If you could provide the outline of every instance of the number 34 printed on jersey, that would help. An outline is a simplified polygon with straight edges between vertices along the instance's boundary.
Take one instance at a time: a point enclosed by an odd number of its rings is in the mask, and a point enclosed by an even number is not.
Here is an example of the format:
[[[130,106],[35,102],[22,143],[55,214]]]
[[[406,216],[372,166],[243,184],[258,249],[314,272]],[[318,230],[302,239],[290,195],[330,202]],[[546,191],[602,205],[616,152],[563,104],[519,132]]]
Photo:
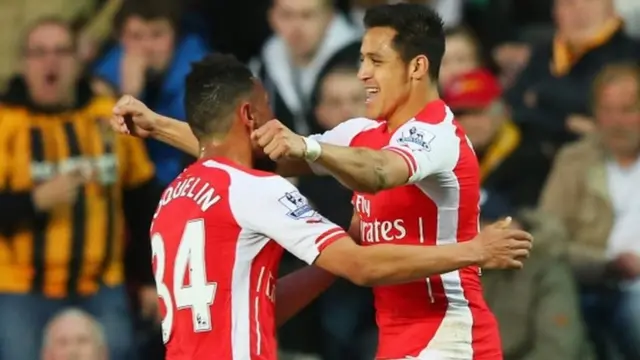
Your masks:
[[[174,306],[176,311],[190,308],[192,313],[193,331],[198,332],[210,331],[212,327],[210,309],[216,295],[217,283],[208,283],[206,277],[205,252],[205,228],[203,219],[197,219],[188,222],[185,227],[179,245],[172,270],[173,286],[171,290],[167,287],[165,278],[166,262],[165,242],[159,233],[153,234],[151,243],[152,249],[152,256],[156,263],[155,278],[159,298],[163,301],[166,309],[166,314],[162,321],[162,333],[164,344],[170,339],[173,327],[174,313]],[[185,286],[184,281],[188,268],[190,283]]]

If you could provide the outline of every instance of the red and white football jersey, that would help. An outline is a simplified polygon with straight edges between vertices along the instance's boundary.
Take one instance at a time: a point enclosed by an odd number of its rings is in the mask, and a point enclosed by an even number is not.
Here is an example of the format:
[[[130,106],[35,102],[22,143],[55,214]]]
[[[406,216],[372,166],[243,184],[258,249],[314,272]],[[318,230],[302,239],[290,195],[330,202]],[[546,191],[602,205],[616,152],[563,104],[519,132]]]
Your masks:
[[[387,123],[361,118],[352,119],[325,133],[312,136],[318,141],[337,145],[391,150],[402,156],[411,172],[409,184],[374,194],[354,193],[353,204],[360,219],[361,244],[366,246],[380,244],[443,245],[472,239],[478,232],[480,179],[477,158],[469,141],[444,102],[439,100],[430,103],[415,117],[393,132],[388,130]],[[480,360],[502,360],[500,340],[496,320],[484,302],[478,267],[470,267],[403,285],[374,287],[377,325],[380,331],[377,359]],[[324,171],[316,165],[311,165],[317,173]]]
[[[154,272],[163,313],[162,329],[168,360],[214,359],[219,360],[276,360],[277,355],[274,310],[276,275],[283,248],[311,265],[322,250],[334,241],[346,235],[343,230],[318,215],[290,182],[279,176],[241,167],[223,158],[214,158],[200,161],[186,169],[164,192],[155,215],[151,230]]]

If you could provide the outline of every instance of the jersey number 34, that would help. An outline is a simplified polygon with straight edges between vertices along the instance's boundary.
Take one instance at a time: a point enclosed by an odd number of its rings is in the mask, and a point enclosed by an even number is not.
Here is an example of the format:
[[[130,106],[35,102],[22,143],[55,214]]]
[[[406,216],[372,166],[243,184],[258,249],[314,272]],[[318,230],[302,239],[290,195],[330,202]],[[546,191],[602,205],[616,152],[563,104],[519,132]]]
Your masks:
[[[210,308],[214,301],[217,287],[217,283],[208,283],[206,277],[205,252],[205,228],[203,219],[197,219],[188,222],[185,227],[179,244],[174,263],[172,278],[173,286],[170,290],[166,284],[165,274],[166,262],[165,244],[161,235],[157,233],[153,234],[151,242],[152,250],[152,256],[156,263],[155,278],[158,294],[166,309],[166,313],[162,321],[162,334],[164,343],[167,343],[171,336],[174,318],[174,311],[190,308],[192,313],[193,332],[203,332],[210,331],[212,327]],[[185,286],[184,281],[188,268],[189,272],[189,284]]]

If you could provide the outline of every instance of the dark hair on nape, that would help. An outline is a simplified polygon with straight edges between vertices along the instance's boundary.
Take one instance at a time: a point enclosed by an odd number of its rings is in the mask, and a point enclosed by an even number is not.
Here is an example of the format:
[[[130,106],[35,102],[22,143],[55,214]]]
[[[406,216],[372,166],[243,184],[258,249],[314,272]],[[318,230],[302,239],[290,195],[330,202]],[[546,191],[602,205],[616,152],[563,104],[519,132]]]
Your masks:
[[[192,68],[186,79],[185,101],[184,99],[187,121],[195,136],[199,139],[225,134],[229,131],[233,120],[232,116],[239,101],[250,97],[255,85],[255,79],[252,73],[245,65],[232,55],[216,53],[208,56],[199,62],[192,64]]]
[[[393,45],[405,62],[409,62],[418,55],[425,55],[429,61],[429,76],[432,81],[437,81],[440,67],[445,48],[445,41],[443,21],[437,13],[429,7],[424,5],[400,3],[400,4],[374,6],[366,11],[364,22],[366,28],[387,27],[394,29],[397,33],[393,41]]]

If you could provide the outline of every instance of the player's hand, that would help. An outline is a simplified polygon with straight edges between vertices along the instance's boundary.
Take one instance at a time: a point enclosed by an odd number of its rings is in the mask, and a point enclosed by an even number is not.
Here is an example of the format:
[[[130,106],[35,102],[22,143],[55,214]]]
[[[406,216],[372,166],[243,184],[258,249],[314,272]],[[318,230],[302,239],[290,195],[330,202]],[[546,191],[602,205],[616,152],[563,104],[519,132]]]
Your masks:
[[[51,179],[37,186],[33,191],[32,198],[35,206],[38,211],[48,211],[60,204],[69,204],[74,203],[81,185],[87,181],[91,176],[88,172],[80,169],[76,169],[68,173],[58,175]]]
[[[114,131],[123,134],[129,134],[144,138],[148,137],[156,129],[156,124],[157,114],[148,108],[144,103],[130,95],[123,95],[116,104],[113,110],[113,115],[111,119],[111,125]]]
[[[523,260],[527,258],[532,247],[533,237],[528,233],[524,231],[510,228],[511,217],[499,221],[484,228],[477,237],[472,240],[477,242],[481,256],[480,267],[488,269],[521,269],[523,266]]]
[[[268,122],[253,132],[252,137],[253,141],[264,150],[265,154],[275,161],[286,158],[304,158],[306,147],[303,137],[290,130],[279,121],[274,119]]]

